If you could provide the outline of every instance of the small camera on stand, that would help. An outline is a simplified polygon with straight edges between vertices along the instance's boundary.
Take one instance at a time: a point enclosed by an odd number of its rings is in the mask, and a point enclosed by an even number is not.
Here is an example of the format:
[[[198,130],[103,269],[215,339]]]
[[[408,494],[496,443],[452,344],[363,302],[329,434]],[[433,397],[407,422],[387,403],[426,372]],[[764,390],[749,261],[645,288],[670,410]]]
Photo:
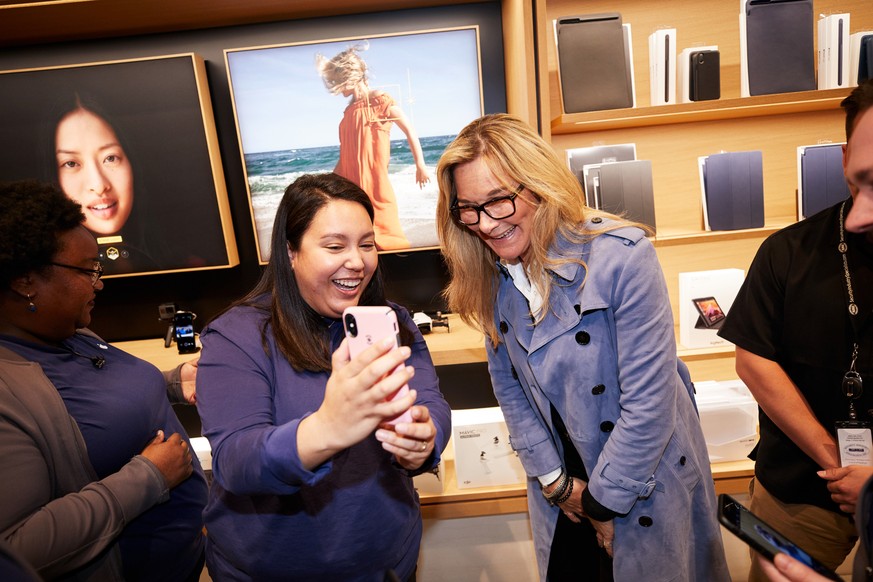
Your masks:
[[[164,346],[168,349],[175,340],[179,354],[194,353],[198,351],[196,344],[196,335],[194,332],[193,321],[196,317],[196,314],[190,311],[179,310],[175,303],[166,303],[158,305],[160,320],[169,323],[165,337]]]

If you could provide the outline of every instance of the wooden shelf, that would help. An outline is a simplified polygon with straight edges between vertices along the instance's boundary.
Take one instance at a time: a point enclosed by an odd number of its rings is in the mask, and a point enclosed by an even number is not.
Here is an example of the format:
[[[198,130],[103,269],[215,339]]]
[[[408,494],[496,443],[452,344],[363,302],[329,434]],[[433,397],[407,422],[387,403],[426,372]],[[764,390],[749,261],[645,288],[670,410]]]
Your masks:
[[[720,120],[736,119],[829,110],[837,108],[841,100],[849,94],[849,89],[834,89],[821,91],[810,91],[698,102],[682,104],[567,114],[563,114],[552,120],[551,127],[552,134],[571,134],[596,131]]]
[[[527,512],[526,484],[521,483],[512,485],[459,489],[457,485],[452,442],[450,442],[443,454],[442,475],[443,493],[426,493],[419,491],[422,515],[426,519],[462,518]],[[717,494],[722,493],[736,494],[748,492],[748,482],[754,474],[754,462],[747,459],[710,464]]]
[[[451,332],[440,328],[424,336],[435,365],[439,366],[446,365],[476,363],[484,363],[487,359],[484,336],[480,333],[462,322],[457,314],[448,314]],[[167,370],[196,357],[200,354],[179,354],[174,346],[166,349],[161,338],[138,340],[112,343],[115,347],[151,363],[162,370]],[[732,346],[727,347],[688,349],[679,347],[678,356],[684,360],[695,360],[713,357],[731,357],[734,351]]]
[[[651,239],[654,247],[662,247],[709,242],[721,242],[733,240],[762,239],[780,230],[791,223],[786,221],[784,224],[765,226],[761,228],[724,231],[696,231],[692,232],[662,231]]]

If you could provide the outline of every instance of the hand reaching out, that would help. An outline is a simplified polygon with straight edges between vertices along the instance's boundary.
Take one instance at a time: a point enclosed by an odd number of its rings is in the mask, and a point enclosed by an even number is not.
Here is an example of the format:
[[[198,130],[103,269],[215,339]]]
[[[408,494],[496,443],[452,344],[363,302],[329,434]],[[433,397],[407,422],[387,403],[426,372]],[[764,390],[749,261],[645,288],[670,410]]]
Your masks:
[[[197,357],[184,363],[180,370],[180,374],[181,386],[184,399],[189,405],[196,405],[196,376],[198,367],[199,357]]]

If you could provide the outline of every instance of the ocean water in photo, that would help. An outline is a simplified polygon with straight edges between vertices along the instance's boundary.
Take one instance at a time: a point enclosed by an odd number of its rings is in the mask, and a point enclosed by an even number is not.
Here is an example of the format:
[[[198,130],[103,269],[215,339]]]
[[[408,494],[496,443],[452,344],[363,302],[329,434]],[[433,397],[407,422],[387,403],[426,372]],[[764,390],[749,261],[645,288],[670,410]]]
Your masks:
[[[261,259],[265,262],[269,257],[269,243],[276,210],[286,187],[302,174],[333,171],[339,156],[339,145],[247,154],[245,159],[251,202]],[[435,223],[435,215],[438,192],[436,181],[436,165],[441,154],[455,136],[450,135],[419,138],[431,180],[422,189],[415,183],[415,168],[413,156],[405,139],[391,140],[391,160],[389,166],[389,177],[397,198],[399,215],[405,234],[413,248],[438,246]]]

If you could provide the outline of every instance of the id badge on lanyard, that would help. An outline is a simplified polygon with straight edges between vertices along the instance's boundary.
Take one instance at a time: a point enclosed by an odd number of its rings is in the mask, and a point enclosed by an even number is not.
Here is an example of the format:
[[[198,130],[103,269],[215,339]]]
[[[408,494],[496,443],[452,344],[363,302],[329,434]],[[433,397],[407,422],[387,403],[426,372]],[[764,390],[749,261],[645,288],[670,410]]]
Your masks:
[[[850,370],[845,374],[842,383],[842,389],[849,402],[849,420],[835,422],[841,466],[855,465],[862,466],[873,466],[873,433],[870,422],[858,420],[853,400],[859,399],[863,391],[862,379],[855,369],[855,359],[857,355],[857,344],[855,344],[853,357]]]

